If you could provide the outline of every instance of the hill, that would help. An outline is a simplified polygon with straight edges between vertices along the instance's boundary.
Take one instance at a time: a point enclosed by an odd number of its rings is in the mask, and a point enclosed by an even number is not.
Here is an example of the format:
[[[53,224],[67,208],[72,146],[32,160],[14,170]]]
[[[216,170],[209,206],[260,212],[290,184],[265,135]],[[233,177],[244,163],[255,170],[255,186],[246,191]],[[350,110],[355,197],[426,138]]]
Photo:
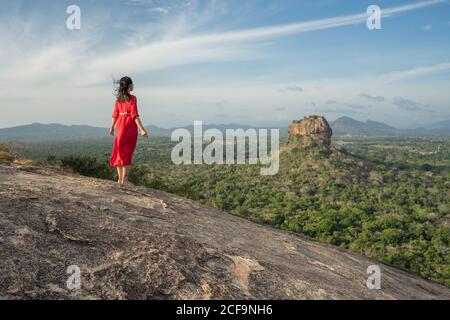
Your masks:
[[[387,125],[383,123],[370,120],[368,120],[365,122],[358,121],[349,117],[342,117],[331,123],[331,125],[334,134],[339,135],[345,135],[349,134],[352,135],[397,135],[401,133],[401,131]]]
[[[87,139],[101,139],[109,136],[107,128],[95,127],[84,125],[72,125],[50,124],[33,123],[33,124],[0,129],[0,141],[22,141],[26,142],[39,141],[78,140]],[[170,136],[171,130],[162,128],[152,125],[145,127],[154,136]]]
[[[405,129],[403,130],[392,127],[384,123],[370,120],[364,121],[366,122],[359,121],[349,117],[341,117],[331,123],[331,126],[335,135],[373,136],[418,136],[441,135],[446,135],[450,134],[450,120],[434,123],[420,128],[410,129]]]
[[[382,265],[382,290],[370,290],[366,287],[367,267],[376,263],[365,258],[302,236],[272,229],[195,203],[189,200],[170,194],[140,187],[118,188],[114,182],[83,177],[52,168],[31,166],[0,165],[1,196],[0,239],[2,246],[0,253],[0,299],[245,299],[249,298],[278,299],[450,299],[450,289],[388,266]],[[68,278],[67,268],[73,265],[80,267],[82,290],[71,291],[65,286]]]
[[[54,140],[81,139],[89,139],[106,137],[108,133],[107,129],[81,125],[72,125],[70,126],[58,124],[47,124],[33,123],[33,124],[0,129],[0,141],[11,140],[21,141]]]
[[[437,122],[430,126],[429,129],[435,132],[445,134],[450,134],[450,120],[445,120],[447,121],[443,121]]]
[[[98,139],[108,137],[108,128],[95,127],[83,125],[72,125],[50,124],[33,123],[33,124],[0,129],[0,141],[16,141],[27,142],[69,140]],[[152,136],[161,137],[170,137],[172,132],[177,128],[168,129],[153,125],[149,125],[145,127]],[[208,125],[206,124],[202,126],[204,131],[211,129],[218,129],[223,132],[227,129],[238,129],[240,128],[246,130],[253,127],[235,124]],[[181,127],[191,132],[195,131],[193,125]],[[279,131],[285,133],[285,128]]]

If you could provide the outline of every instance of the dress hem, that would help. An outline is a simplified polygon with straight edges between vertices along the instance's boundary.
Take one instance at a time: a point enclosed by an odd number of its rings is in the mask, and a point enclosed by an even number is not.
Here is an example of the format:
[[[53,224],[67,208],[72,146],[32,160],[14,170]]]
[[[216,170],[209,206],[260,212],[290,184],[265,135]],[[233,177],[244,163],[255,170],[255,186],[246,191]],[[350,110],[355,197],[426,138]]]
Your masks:
[[[130,164],[132,163],[119,162],[121,163],[110,164],[110,167],[113,168],[128,166],[132,165]]]

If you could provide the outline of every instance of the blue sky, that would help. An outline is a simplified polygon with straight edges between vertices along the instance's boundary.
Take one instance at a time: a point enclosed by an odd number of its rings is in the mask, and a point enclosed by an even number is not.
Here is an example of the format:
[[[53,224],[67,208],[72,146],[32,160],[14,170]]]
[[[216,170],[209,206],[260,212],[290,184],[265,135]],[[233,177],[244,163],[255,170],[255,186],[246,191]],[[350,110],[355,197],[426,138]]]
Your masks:
[[[344,115],[361,120],[372,119],[400,127],[413,127],[450,118],[450,2],[445,0],[400,1],[326,0],[313,1],[299,0],[188,0],[40,1],[2,1],[0,21],[4,41],[0,51],[0,92],[2,113],[0,128],[35,122],[108,126],[114,101],[111,78],[129,74],[134,80],[143,123],[171,127],[191,124],[195,119],[209,123],[237,123],[255,125],[281,125],[310,114],[322,114],[331,120]],[[366,10],[369,5],[378,5],[383,13],[381,30],[369,30],[366,25]],[[66,26],[66,8],[73,3],[81,8],[81,30],[68,30]]]

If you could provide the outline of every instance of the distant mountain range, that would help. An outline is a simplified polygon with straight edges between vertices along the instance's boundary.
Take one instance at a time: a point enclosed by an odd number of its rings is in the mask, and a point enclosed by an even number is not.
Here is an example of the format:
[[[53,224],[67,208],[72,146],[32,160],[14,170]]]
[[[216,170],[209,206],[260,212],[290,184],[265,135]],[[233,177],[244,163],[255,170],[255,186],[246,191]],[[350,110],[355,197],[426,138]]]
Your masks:
[[[0,140],[32,141],[43,140],[59,140],[80,139],[84,139],[104,137],[108,136],[108,131],[103,128],[94,127],[83,125],[72,125],[70,126],[58,124],[48,124],[32,123],[34,124],[20,126],[9,128],[0,129]]]
[[[396,136],[413,135],[411,136],[420,135],[450,135],[450,120],[438,122],[430,125],[424,128],[408,129],[398,129],[390,126],[384,123],[370,120],[364,122],[353,119],[349,117],[342,117],[330,123],[334,135],[346,135],[369,136]]]
[[[447,130],[447,132],[450,128],[450,120],[445,120],[447,121],[442,121],[435,123],[434,124],[435,129],[440,130]]]
[[[76,125],[46,124],[34,123],[32,124],[0,129],[0,141],[12,140],[17,141],[73,140],[76,139],[95,139],[108,137],[108,129],[83,125]],[[366,136],[389,136],[412,135],[450,135],[450,120],[438,122],[427,127],[407,130],[403,130],[395,128],[383,123],[370,120],[364,122],[353,119],[349,117],[342,117],[330,123],[333,130],[333,135],[338,136],[343,135]],[[224,124],[220,125],[203,125],[203,131],[214,128],[223,132],[227,129],[236,129],[240,128],[246,130],[253,127],[247,125],[231,124]],[[152,136],[170,136],[174,129],[166,129],[153,125],[146,127]],[[285,127],[273,127],[280,130],[280,135],[287,135],[287,123]],[[183,127],[193,133],[193,125]]]
[[[333,135],[382,135],[397,135],[401,133],[401,130],[394,128],[383,123],[370,120],[365,121],[367,122],[358,121],[352,118],[348,117],[341,117],[335,121],[330,124],[333,130]]]
[[[84,125],[72,125],[50,124],[33,123],[32,124],[0,129],[0,141],[23,141],[25,142],[40,141],[73,140],[92,139],[107,138],[109,135],[107,128],[95,127]],[[222,124],[220,125],[203,125],[203,131],[210,129],[218,129],[224,133],[226,129],[246,129],[254,128],[246,125],[230,124]],[[171,129],[162,128],[154,125],[150,125],[145,127],[151,135],[161,137],[165,136],[170,137],[175,128]],[[194,130],[194,125],[182,127],[192,133]],[[277,128],[275,129],[280,129],[280,134],[287,134],[287,128]]]

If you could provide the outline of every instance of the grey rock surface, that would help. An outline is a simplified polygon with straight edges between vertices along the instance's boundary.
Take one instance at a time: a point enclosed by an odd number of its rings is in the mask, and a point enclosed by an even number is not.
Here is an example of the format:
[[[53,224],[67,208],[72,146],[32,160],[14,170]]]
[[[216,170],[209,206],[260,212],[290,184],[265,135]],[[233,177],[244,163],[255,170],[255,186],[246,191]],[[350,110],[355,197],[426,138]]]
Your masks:
[[[58,169],[41,167],[0,165],[0,299],[450,299],[450,289],[419,277],[369,260],[365,258],[301,236],[280,231],[209,208],[180,197],[149,189],[131,186],[121,189],[113,182],[78,176]],[[382,266],[381,290],[369,290],[366,285],[367,267],[375,264]],[[81,288],[72,290],[67,287],[67,267],[77,265],[81,272]]]

